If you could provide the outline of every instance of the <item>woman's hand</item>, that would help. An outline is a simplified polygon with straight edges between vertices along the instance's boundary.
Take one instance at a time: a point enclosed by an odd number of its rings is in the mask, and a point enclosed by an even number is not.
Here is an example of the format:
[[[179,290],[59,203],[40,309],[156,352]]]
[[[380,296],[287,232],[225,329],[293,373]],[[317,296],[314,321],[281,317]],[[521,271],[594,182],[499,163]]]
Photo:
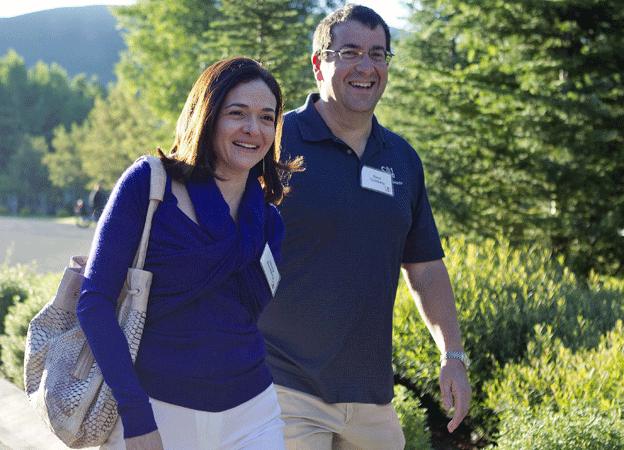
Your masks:
[[[161,438],[158,429],[154,431],[146,434],[125,439],[126,450],[164,450]]]

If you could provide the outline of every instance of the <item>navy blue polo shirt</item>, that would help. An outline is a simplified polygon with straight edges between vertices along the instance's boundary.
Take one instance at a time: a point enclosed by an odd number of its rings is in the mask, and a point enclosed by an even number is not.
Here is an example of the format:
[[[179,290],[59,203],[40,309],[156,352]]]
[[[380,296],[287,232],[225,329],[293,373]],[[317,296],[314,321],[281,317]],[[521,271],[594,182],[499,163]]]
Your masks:
[[[287,229],[282,248],[281,281],[275,298],[264,311],[259,323],[267,348],[267,359],[276,383],[320,397],[329,403],[352,402],[386,404],[393,397],[392,346],[392,316],[401,263],[432,261],[444,256],[426,193],[422,163],[417,154],[405,140],[381,126],[375,119],[361,160],[344,142],[334,136],[314,107],[318,94],[309,95],[304,106],[285,115],[282,148],[284,158],[303,155],[306,170],[293,176],[291,182],[292,191],[279,208]],[[364,165],[392,174],[394,192],[391,196],[361,187],[361,172]]]

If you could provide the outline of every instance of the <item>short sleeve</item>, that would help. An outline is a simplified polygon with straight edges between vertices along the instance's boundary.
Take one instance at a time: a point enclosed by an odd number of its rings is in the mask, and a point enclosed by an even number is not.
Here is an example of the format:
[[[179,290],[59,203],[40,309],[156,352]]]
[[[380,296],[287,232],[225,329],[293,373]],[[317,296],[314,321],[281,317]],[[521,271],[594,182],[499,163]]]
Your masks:
[[[435,222],[429,201],[425,182],[424,171],[422,162],[414,150],[413,157],[413,161],[414,167],[413,171],[414,177],[411,181],[412,195],[412,224],[407,236],[402,259],[402,263],[411,263],[432,261],[443,258],[444,254]]]

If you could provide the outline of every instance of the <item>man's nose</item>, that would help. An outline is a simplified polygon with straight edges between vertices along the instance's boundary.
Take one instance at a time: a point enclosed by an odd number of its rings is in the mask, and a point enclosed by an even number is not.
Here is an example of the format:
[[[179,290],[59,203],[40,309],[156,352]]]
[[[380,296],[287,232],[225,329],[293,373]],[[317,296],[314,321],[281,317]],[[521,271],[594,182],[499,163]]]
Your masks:
[[[374,70],[374,64],[368,53],[363,53],[360,60],[356,66],[360,71],[364,72],[368,72]]]

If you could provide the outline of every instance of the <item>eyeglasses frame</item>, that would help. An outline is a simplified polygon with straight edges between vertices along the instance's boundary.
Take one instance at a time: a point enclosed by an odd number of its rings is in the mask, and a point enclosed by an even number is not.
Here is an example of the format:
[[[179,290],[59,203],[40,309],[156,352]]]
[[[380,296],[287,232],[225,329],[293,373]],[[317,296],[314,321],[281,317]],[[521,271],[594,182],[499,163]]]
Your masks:
[[[380,64],[385,63],[385,65],[389,65],[391,60],[395,55],[393,52],[383,49],[385,56],[384,61],[376,61],[371,57],[370,52],[374,50],[376,51],[380,48],[373,48],[367,51],[353,47],[348,46],[337,50],[328,49],[320,50],[319,53],[330,53],[338,56],[338,60],[350,63],[359,63],[363,58],[363,54],[368,54],[369,58],[373,64]],[[341,52],[346,51],[344,50],[348,50],[359,54],[354,60],[344,59]]]

